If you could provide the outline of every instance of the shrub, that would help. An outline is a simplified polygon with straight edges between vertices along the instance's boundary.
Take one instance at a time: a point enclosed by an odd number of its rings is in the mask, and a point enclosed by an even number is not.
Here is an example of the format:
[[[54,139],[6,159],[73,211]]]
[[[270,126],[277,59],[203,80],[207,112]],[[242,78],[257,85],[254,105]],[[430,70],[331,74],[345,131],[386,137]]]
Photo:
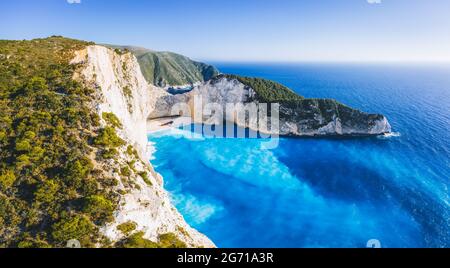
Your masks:
[[[141,172],[138,173],[138,174],[144,181],[148,186],[152,186],[152,183],[149,178],[147,172],[143,171]]]
[[[77,189],[81,187],[83,180],[87,179],[87,178],[90,174],[92,172],[93,166],[92,161],[85,157],[82,158],[68,164],[65,175],[67,184]]]
[[[30,238],[28,238],[18,243],[17,247],[20,248],[51,248],[51,244],[50,246],[46,241],[38,240]]]
[[[114,207],[111,201],[102,196],[98,195],[94,195],[87,198],[82,211],[86,213],[100,225],[101,225],[107,222],[112,222],[113,218]]]
[[[16,160],[17,160],[16,163],[18,169],[22,168],[31,164],[30,158],[27,155],[23,154],[19,156],[18,156]]]
[[[100,134],[95,138],[94,143],[96,145],[102,146],[108,148],[115,148],[124,145],[125,143],[122,139],[118,137],[113,127],[105,127],[104,129],[100,130]]]
[[[129,86],[125,86],[123,89],[123,92],[126,97],[130,99],[131,98],[133,97],[131,89]]]
[[[48,180],[46,181],[40,185],[39,185],[37,190],[34,194],[35,198],[36,201],[40,203],[49,203],[53,202],[56,198],[56,195],[60,187],[56,181],[52,180]]]
[[[6,131],[2,130],[0,130],[0,142],[1,142],[5,140],[6,140],[7,136],[7,135]]]
[[[129,167],[127,166],[123,166],[120,170],[121,175],[125,177],[127,177],[131,176],[131,171]]]
[[[130,161],[127,163],[131,170],[136,173],[136,167],[135,169],[136,160],[131,160],[133,161]]]
[[[16,177],[13,171],[9,170],[5,171],[3,171],[0,176],[0,183],[1,189],[3,189],[5,190],[13,186],[14,182],[16,181]]]
[[[119,243],[121,247],[126,248],[159,248],[158,244],[150,240],[143,238],[144,232],[138,232],[134,234],[133,234]]]
[[[72,239],[76,239],[83,243],[88,243],[91,239],[91,234],[94,233],[95,227],[91,221],[87,217],[80,215],[76,215],[72,216],[68,216],[64,217],[58,222],[53,225],[53,230],[52,235],[53,239],[54,239],[60,243],[64,243]]]
[[[127,236],[133,232],[137,227],[137,225],[136,223],[132,221],[128,221],[128,222],[123,223],[117,226],[117,229],[123,233],[123,234]]]
[[[121,128],[123,127],[122,124],[115,114],[111,113],[102,112],[102,118],[110,125],[116,128]]]
[[[105,159],[113,159],[118,155],[118,151],[116,149],[112,148],[113,149],[107,149],[102,151],[101,156]]]
[[[41,77],[33,77],[26,87],[27,90],[32,90],[41,91],[46,90],[48,89],[47,80]]]
[[[20,140],[16,142],[16,146],[15,147],[16,151],[21,152],[27,152],[31,150],[31,145],[29,140],[25,139],[24,140]]]
[[[119,246],[126,248],[187,248],[187,245],[178,238],[175,234],[171,233],[161,234],[158,238],[158,242],[154,242],[150,240],[143,238],[145,232],[138,232],[133,234],[119,242]]]
[[[159,241],[159,247],[164,248],[187,248],[187,245],[176,236],[175,234],[171,233],[165,233],[167,234],[163,234],[158,237]]]
[[[128,145],[127,149],[126,151],[129,156],[134,156],[135,158],[139,158],[138,152],[134,149],[132,145]]]

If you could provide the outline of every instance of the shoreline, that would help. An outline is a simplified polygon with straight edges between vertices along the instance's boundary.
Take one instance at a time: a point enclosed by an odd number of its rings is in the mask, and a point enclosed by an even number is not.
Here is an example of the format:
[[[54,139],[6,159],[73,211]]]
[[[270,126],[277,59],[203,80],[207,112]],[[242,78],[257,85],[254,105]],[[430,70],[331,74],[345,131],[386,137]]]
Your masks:
[[[192,124],[192,121],[190,117],[174,116],[170,116],[172,117],[166,117],[147,120],[147,130],[146,128],[147,135],[167,130],[188,124]]]
[[[192,117],[173,116],[165,117],[147,120],[147,135],[153,134],[164,131],[172,129],[185,125],[195,124],[191,118]],[[357,134],[359,133],[352,134],[330,135],[331,134],[319,135],[304,135],[282,134],[275,135],[280,138],[307,139],[357,139],[374,138],[385,137],[383,138],[398,137],[402,135],[397,132],[386,132],[388,133],[376,134]],[[247,127],[243,127],[245,130],[256,131],[252,129]],[[272,133],[262,133],[265,135],[269,135]],[[240,125],[236,125],[236,127],[242,128]]]

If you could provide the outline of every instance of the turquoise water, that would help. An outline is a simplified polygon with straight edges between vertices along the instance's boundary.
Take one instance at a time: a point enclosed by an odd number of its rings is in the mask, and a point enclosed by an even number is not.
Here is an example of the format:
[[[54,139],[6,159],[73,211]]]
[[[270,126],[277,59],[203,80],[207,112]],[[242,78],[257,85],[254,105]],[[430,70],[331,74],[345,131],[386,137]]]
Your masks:
[[[368,239],[378,239],[383,247],[450,247],[449,195],[450,163],[450,66],[352,65],[274,65],[216,64],[222,72],[267,78],[283,83],[305,97],[329,97],[365,111],[386,114],[397,134],[390,137],[381,137],[350,139],[302,139],[282,138],[278,147],[271,150],[261,148],[262,139],[212,139],[199,134],[193,136],[180,130],[150,135],[149,139],[157,149],[151,161],[165,179],[165,186],[170,192],[176,206],[191,225],[207,235],[220,247],[365,247]]]

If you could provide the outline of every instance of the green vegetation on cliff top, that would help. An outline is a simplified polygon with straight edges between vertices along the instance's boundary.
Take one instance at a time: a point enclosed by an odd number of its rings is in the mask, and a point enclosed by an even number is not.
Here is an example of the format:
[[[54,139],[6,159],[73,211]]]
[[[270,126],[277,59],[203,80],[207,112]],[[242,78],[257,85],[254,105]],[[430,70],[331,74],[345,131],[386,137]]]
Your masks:
[[[280,116],[286,119],[296,121],[309,118],[314,123],[314,116],[319,114],[324,118],[326,123],[315,122],[311,127],[318,128],[330,121],[337,115],[343,123],[351,123],[363,125],[367,123],[367,119],[378,120],[384,116],[377,114],[368,114],[345,105],[333,99],[304,98],[285,86],[276,82],[270,80],[259,78],[246,77],[235,75],[223,74],[215,77],[215,79],[219,79],[223,77],[230,79],[235,79],[254,90],[256,94],[255,99],[260,102],[267,103],[278,103],[285,108],[281,110]]]
[[[229,79],[236,79],[243,84],[251,88],[255,91],[257,95],[258,101],[268,103],[286,102],[302,100],[305,99],[287,87],[279,83],[266,79],[246,77],[235,75],[226,74],[217,76],[217,78],[225,77]]]
[[[108,46],[116,49],[127,50],[133,53],[137,58],[144,76],[149,83],[162,87],[171,86],[180,86],[208,80],[219,74],[219,71],[213,66],[203,63],[194,61],[185,56],[170,52],[159,52],[137,47],[125,46],[118,46],[108,45]]]

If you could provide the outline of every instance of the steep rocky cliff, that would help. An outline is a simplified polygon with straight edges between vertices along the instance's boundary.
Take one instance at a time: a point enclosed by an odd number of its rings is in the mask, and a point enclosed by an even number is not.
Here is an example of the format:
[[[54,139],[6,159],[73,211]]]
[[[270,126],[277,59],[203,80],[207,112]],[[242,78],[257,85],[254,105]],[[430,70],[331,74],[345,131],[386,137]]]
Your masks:
[[[220,75],[196,87],[191,91],[185,94],[161,96],[157,101],[156,108],[151,114],[150,118],[178,115],[171,110],[176,103],[188,103],[191,107],[195,96],[201,96],[203,104],[212,103],[217,103],[222,106],[225,114],[226,104],[243,104],[276,103],[280,104],[279,117],[279,132],[270,129],[270,120],[267,126],[254,118],[245,118],[245,122],[234,122],[239,125],[264,132],[290,136],[311,136],[378,135],[391,132],[391,127],[387,119],[383,115],[366,113],[351,108],[331,99],[306,99],[297,95],[287,88],[274,82],[261,79],[247,78],[229,75]],[[203,121],[208,121],[210,118],[204,116]]]
[[[153,170],[148,162],[146,123],[148,115],[154,110],[156,100],[166,95],[166,92],[147,83],[141,72],[136,58],[130,53],[119,54],[113,50],[102,46],[92,45],[78,52],[71,64],[82,64],[83,68],[76,75],[75,79],[82,81],[97,89],[98,99],[96,110],[100,116],[105,113],[113,113],[120,121],[122,127],[117,134],[130,145],[137,149],[138,156],[127,154],[125,145],[115,160],[109,164],[119,167],[124,166],[133,161],[135,170],[130,170],[125,182],[119,171],[111,173],[120,183],[116,188],[125,194],[121,195],[119,208],[114,214],[114,220],[103,228],[102,232],[113,241],[117,241],[125,236],[117,227],[128,222],[137,223],[136,231],[144,232],[144,238],[157,241],[159,235],[167,233],[174,233],[189,246],[198,247],[213,247],[214,245],[210,240],[187,225],[183,218],[173,206],[167,193],[163,188],[162,177]]]

